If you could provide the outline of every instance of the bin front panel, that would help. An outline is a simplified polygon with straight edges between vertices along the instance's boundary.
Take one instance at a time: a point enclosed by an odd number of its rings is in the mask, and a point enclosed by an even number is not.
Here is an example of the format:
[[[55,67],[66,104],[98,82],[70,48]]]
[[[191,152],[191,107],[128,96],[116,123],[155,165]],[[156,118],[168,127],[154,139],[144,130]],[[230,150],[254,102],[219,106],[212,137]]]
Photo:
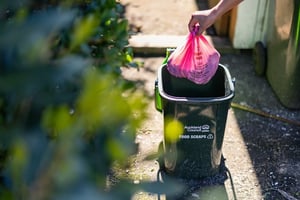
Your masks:
[[[224,134],[226,119],[222,116],[227,115],[227,106],[228,102],[225,102],[213,104],[202,104],[198,105],[177,103],[167,103],[164,112],[164,120],[172,118],[181,122],[184,128],[183,134],[179,136],[177,143],[172,143],[164,139],[166,156],[165,159],[165,166],[168,171],[180,177],[189,178],[199,178],[212,175],[218,172],[219,167],[221,160],[221,151]],[[226,107],[225,113],[219,116],[220,112],[225,110],[221,107]]]

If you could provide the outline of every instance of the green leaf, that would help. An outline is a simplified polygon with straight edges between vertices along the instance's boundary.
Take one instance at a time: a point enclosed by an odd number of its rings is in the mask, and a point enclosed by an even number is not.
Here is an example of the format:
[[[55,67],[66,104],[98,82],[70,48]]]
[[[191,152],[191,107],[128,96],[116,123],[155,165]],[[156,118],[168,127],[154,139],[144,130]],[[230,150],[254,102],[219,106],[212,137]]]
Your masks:
[[[83,43],[87,42],[90,40],[92,35],[95,34],[96,29],[99,25],[100,21],[95,15],[91,14],[79,20],[76,25],[74,29],[73,37],[71,45],[71,49],[73,49],[77,47]]]

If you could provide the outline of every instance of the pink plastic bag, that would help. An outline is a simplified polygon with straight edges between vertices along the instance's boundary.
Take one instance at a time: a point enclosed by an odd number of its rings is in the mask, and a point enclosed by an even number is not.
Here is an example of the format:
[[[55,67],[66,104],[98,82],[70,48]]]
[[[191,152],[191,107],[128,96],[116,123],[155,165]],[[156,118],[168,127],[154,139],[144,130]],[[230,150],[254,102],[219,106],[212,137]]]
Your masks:
[[[167,63],[167,68],[170,73],[174,76],[182,78],[186,78],[192,81],[197,84],[206,84],[214,75],[218,67],[220,55],[216,49],[212,46],[209,43],[203,35],[198,36],[193,33],[189,33],[186,39],[182,45],[178,46],[170,56]]]

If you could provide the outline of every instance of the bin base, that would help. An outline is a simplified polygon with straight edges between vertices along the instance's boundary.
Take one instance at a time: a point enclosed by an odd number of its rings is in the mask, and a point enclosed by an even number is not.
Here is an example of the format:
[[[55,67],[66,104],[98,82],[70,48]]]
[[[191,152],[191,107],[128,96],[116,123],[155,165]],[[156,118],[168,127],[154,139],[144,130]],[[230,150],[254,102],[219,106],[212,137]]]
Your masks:
[[[159,164],[159,172],[163,173],[162,174],[162,177],[169,178],[167,177],[174,178],[178,178],[184,180],[196,180],[207,184],[211,183],[212,184],[220,184],[224,182],[228,177],[227,176],[227,168],[225,164],[225,160],[226,160],[222,154],[220,164],[214,171],[211,171],[204,176],[203,174],[204,174],[202,171],[201,176],[195,176],[195,172],[194,174],[193,171],[183,171],[185,170],[169,171],[165,166],[165,155],[160,155],[157,160]],[[163,152],[163,143],[161,142],[159,146],[159,152]]]
[[[180,180],[186,185],[189,184],[200,186],[204,186],[217,185],[224,184],[224,183],[228,178],[227,172],[227,168],[225,164],[225,159],[222,155],[221,163],[216,173],[209,176],[207,176],[199,178],[189,178],[185,176],[187,175],[181,174],[184,176],[180,176],[180,174],[176,173],[168,172],[165,167],[163,162],[163,158],[161,158],[158,160],[160,168],[158,174],[159,172],[163,181],[167,181],[170,179],[176,178]]]
[[[214,193],[215,189],[218,188],[218,193],[222,198],[226,199],[227,195],[228,195],[225,187],[225,181],[226,181],[230,178],[231,180],[231,177],[229,171],[225,166],[224,161],[225,160],[222,156],[222,163],[220,166],[220,171],[216,174],[208,177],[204,177],[200,179],[195,179],[177,178],[162,169],[159,170],[157,176],[159,181],[165,184],[169,185],[169,183],[174,183],[174,177],[176,180],[175,182],[180,184],[180,185],[184,187],[184,189],[179,192],[175,192],[166,196],[166,199],[175,199],[173,200],[190,199],[195,195],[193,194],[198,194],[207,193],[207,191],[213,192],[209,197],[213,197],[208,199],[215,199],[216,197]]]

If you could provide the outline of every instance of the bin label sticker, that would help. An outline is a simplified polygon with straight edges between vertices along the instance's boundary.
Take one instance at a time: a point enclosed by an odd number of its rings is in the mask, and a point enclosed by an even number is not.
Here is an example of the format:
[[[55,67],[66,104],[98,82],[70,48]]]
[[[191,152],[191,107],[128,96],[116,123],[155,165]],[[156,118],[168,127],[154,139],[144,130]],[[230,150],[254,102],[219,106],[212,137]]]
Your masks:
[[[184,128],[185,132],[189,133],[191,134],[186,134],[180,135],[180,139],[205,139],[212,140],[214,139],[214,135],[211,133],[210,132],[210,126],[206,124],[205,125],[193,126],[185,126]]]
[[[186,132],[199,132],[206,133],[210,132],[210,126],[206,124],[205,125],[195,126],[185,126],[184,128]]]

